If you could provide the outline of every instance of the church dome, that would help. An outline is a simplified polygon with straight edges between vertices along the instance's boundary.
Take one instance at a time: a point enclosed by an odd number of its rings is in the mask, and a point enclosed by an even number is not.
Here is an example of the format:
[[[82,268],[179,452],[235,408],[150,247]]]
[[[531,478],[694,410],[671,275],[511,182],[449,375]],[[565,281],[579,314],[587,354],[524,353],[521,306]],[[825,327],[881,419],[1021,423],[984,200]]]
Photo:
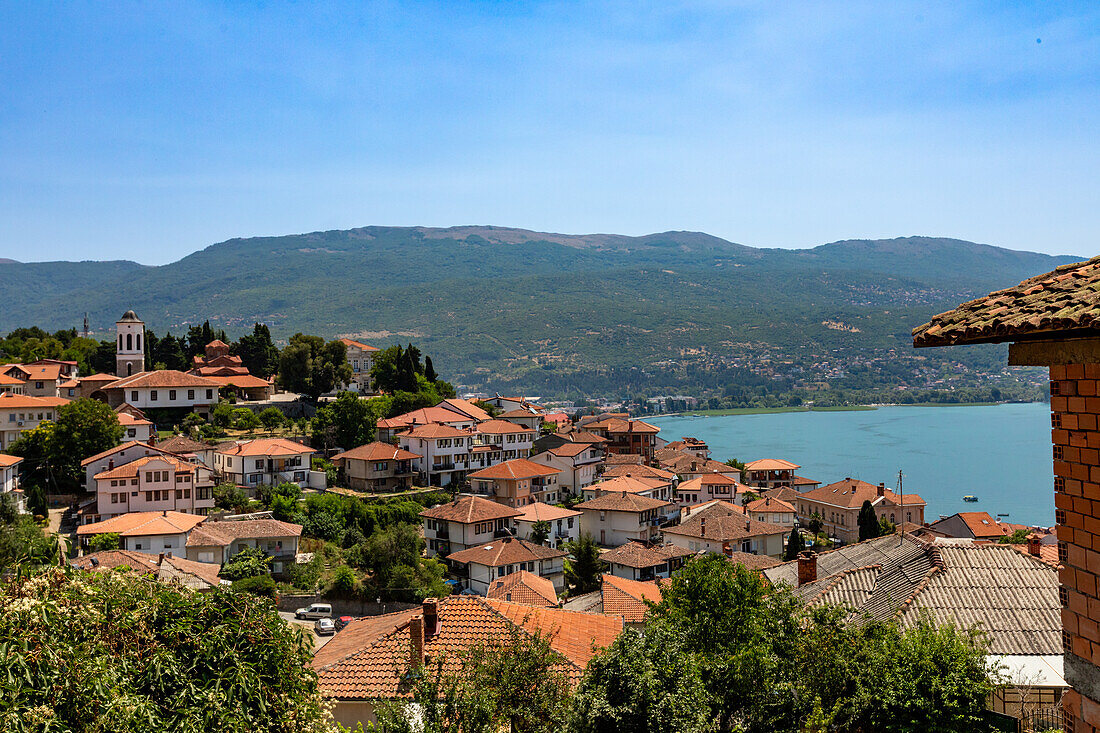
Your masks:
[[[136,316],[135,312],[131,309],[126,311],[118,323],[130,322],[134,322],[141,323],[140,319]]]

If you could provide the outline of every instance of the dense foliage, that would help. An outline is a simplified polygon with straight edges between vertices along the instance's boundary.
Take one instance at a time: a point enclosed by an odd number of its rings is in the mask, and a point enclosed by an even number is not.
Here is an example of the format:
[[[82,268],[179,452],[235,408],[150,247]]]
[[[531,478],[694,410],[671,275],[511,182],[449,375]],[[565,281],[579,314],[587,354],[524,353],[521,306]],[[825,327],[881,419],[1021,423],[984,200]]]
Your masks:
[[[304,394],[313,399],[351,381],[353,373],[346,357],[346,345],[338,340],[326,341],[320,337],[298,333],[291,337],[288,345],[282,352],[279,359],[279,382],[287,390]]]
[[[592,536],[587,533],[582,533],[577,541],[570,543],[568,547],[571,557],[565,561],[565,577],[571,595],[577,595],[598,590],[600,585],[600,577],[603,567],[603,563],[600,559],[599,548]]]
[[[20,567],[27,571],[57,562],[59,555],[58,541],[55,536],[45,534],[31,516],[17,513],[14,497],[9,493],[2,493],[0,497],[0,578],[7,572]]]
[[[344,391],[339,394],[336,399],[318,408],[316,415],[312,420],[312,434],[317,444],[327,449],[338,447],[348,450],[370,442],[374,437],[376,417],[369,403],[351,391]]]
[[[24,457],[24,480],[55,493],[77,491],[82,481],[81,460],[118,445],[124,433],[117,416],[105,403],[83,397],[56,408],[55,421],[48,421],[25,433],[10,446],[10,453]]]
[[[182,733],[278,731],[296,733],[327,730],[315,675],[308,667],[312,648],[301,632],[278,617],[269,601],[250,594],[218,590],[198,594],[125,572],[84,573],[53,568],[29,577],[16,577],[0,585],[0,668],[6,671],[0,703],[0,728],[6,731],[142,732],[162,729]]]

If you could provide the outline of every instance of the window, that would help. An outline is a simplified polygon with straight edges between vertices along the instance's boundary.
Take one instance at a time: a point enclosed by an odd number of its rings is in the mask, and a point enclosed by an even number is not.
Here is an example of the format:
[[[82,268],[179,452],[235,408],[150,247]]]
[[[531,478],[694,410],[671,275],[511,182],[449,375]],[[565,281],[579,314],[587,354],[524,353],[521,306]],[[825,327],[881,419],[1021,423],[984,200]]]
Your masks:
[[[136,437],[136,429],[127,429],[127,437],[131,438]]]
[[[601,510],[600,513],[600,522],[605,521],[606,517],[606,512]]]
[[[154,472],[146,472],[146,481],[149,482],[153,482],[154,480]]]
[[[211,389],[207,389],[206,392],[206,399],[209,399],[208,400],[213,398],[213,390]]]
[[[193,389],[188,389],[187,392],[187,399],[190,400],[194,400],[195,396],[195,390]]]
[[[262,477],[262,474],[251,474],[249,477],[249,484],[259,484]]]
[[[142,550],[143,546],[142,542],[136,542],[134,546],[135,551],[136,550]]]
[[[169,390],[169,400],[172,401],[176,400],[176,390]]]
[[[15,413],[9,413],[9,422],[14,422],[16,421],[16,417]]]
[[[387,467],[387,462],[376,462],[374,468],[374,470],[379,472],[386,471]]]
[[[44,385],[44,383],[40,381],[35,383],[36,390],[37,389],[42,389]]]
[[[231,458],[227,458],[226,460],[226,464],[228,467],[232,467],[233,463],[233,459]]]
[[[293,481],[301,481],[305,480],[305,472],[299,471],[298,472],[294,472],[293,477]]]
[[[138,392],[139,391],[133,390],[131,392],[131,401],[136,403],[139,399]]]
[[[175,492],[175,499],[178,500],[182,500],[183,498],[183,494],[182,490],[177,489]]]
[[[259,459],[255,461],[255,468],[258,469],[262,469],[264,465],[264,461],[261,459]]]
[[[186,499],[190,499],[191,497],[191,492],[190,488],[187,488],[183,490],[183,498]]]
[[[150,401],[156,401],[158,398],[158,394],[157,390],[151,390],[150,393]]]
[[[131,482],[131,486],[137,486],[139,482],[139,478],[132,478],[130,484]]]

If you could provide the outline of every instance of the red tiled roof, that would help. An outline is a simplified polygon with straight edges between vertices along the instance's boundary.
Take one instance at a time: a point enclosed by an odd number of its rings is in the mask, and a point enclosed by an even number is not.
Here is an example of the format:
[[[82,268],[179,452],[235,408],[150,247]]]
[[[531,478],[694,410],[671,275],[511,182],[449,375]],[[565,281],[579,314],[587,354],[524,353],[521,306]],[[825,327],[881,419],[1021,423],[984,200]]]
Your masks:
[[[506,643],[513,629],[546,637],[560,661],[556,668],[565,674],[574,686],[578,683],[588,662],[597,650],[610,645],[623,628],[622,620],[607,616],[566,611],[556,608],[542,608],[470,596],[452,596],[438,602],[439,625],[437,633],[425,633],[424,653],[430,660],[442,660],[443,674],[461,673],[464,651],[479,646]],[[320,689],[328,696],[343,700],[405,697],[409,694],[402,682],[410,665],[409,620],[422,614],[419,609],[354,621],[316,654],[312,665],[318,672]],[[429,663],[425,669],[434,674],[435,667]]]
[[[601,554],[601,560],[610,563],[635,568],[646,568],[664,564],[671,559],[687,557],[695,554],[689,550],[669,544],[659,545],[648,545],[639,541],[633,540]]]
[[[552,582],[533,573],[526,571],[520,571],[493,581],[487,593],[487,597],[521,604],[546,607],[557,607],[558,601]]]
[[[270,381],[248,374],[239,374],[237,375],[211,375],[206,378],[215,382],[223,386],[233,386],[242,389],[271,388],[272,384]]]
[[[101,459],[123,451],[135,446],[141,446],[147,453],[163,455],[171,453],[171,451],[139,441],[134,440],[126,442],[102,452],[89,457],[82,460],[80,465],[83,467],[91,463]]]
[[[532,429],[525,426],[518,425],[504,420],[495,419],[482,422],[475,426],[475,430],[480,433],[490,434],[533,433]]]
[[[605,458],[605,464],[609,466],[618,465],[642,465],[644,462],[644,458],[641,454],[625,453],[608,454]]]
[[[396,460],[401,461],[419,458],[419,455],[390,444],[375,441],[338,454],[332,457],[333,461],[343,460],[384,461]]]
[[[697,490],[704,486],[718,486],[735,487],[740,491],[753,491],[753,488],[743,484],[738,483],[735,479],[729,477],[724,474],[703,474],[695,478],[684,481],[678,484],[678,491],[693,490]]]
[[[83,382],[87,381],[92,382],[111,382],[116,381],[120,378],[118,376],[105,373],[96,373],[88,376],[80,377],[79,381]]]
[[[747,517],[739,507],[732,507],[726,502],[716,502],[713,506],[692,513],[677,526],[664,528],[664,533],[720,542],[739,540],[756,537],[787,533],[790,529],[776,524],[757,521]]]
[[[158,442],[156,447],[164,451],[179,455],[199,452],[212,449],[210,445],[196,441],[181,435],[176,435]]]
[[[0,454],[0,466],[5,468],[13,466],[23,461],[22,457],[5,454]]]
[[[621,477],[629,477],[647,479],[656,479],[667,485],[676,477],[676,473],[649,466],[644,465],[614,465],[604,471],[603,476],[606,480]]]
[[[0,394],[0,410],[13,409],[22,409],[55,408],[67,404],[69,400],[58,397],[37,397],[26,395],[17,395],[8,393]]]
[[[458,398],[448,398],[439,403],[436,407],[444,407],[452,411],[456,411],[477,421],[483,421],[492,419],[492,415],[469,400]]]
[[[186,547],[224,547],[239,539],[256,539],[294,537],[302,536],[302,525],[270,519],[212,521],[195,528],[188,537]]]
[[[119,423],[124,426],[136,426],[141,425],[152,426],[153,424],[151,420],[139,418],[125,412],[119,412],[121,413],[116,413]]]
[[[728,559],[735,564],[739,564],[743,565],[750,570],[762,570],[782,564],[782,561],[765,555],[741,552],[732,552],[727,555]]]
[[[508,537],[497,539],[479,546],[455,552],[447,556],[447,560],[464,564],[471,563],[492,567],[565,557],[569,554],[565,551],[534,544],[517,538]]]
[[[576,505],[575,508],[581,510],[589,510],[639,512],[670,506],[670,502],[624,491],[614,493],[606,493]]]
[[[311,454],[315,452],[312,448],[284,438],[258,438],[253,440],[244,441],[228,446],[219,446],[216,451],[224,455],[248,457]]]
[[[55,381],[60,378],[62,365],[58,364],[35,364],[27,363],[18,365],[20,369],[29,374],[27,381]]]
[[[764,497],[748,503],[744,508],[749,511],[762,512],[795,513],[795,508],[790,504],[785,501],[768,497]]]
[[[618,577],[604,572],[601,583],[603,613],[622,617],[626,623],[641,623],[649,609],[646,601],[659,604],[663,596],[657,581],[642,582]]]
[[[934,316],[930,322],[913,329],[913,346],[922,347],[996,342],[1060,335],[1096,336],[1100,331],[1100,256],[1087,261],[1063,265],[1050,272],[1027,279],[1017,285],[962,304],[953,310]]]
[[[371,346],[358,341],[346,338],[340,338],[339,340],[347,346],[352,347],[356,347],[363,351],[372,352],[381,351],[378,347]]]
[[[169,455],[155,455],[142,457],[132,461],[98,473],[93,478],[97,480],[136,478],[146,465],[152,462],[167,464],[177,473],[191,473],[199,466]]]
[[[461,495],[451,502],[423,510],[420,514],[421,517],[450,521],[466,524],[520,516],[521,512],[490,500],[475,496]]]
[[[800,465],[781,459],[758,459],[745,464],[745,470],[792,470],[800,468]]]
[[[867,482],[855,479],[847,478],[846,479],[800,494],[803,499],[849,508],[861,506],[864,501],[868,500],[877,505],[879,499],[876,486]],[[925,505],[924,500],[917,494],[908,494],[904,496],[904,505]],[[889,489],[884,489],[884,499],[895,504],[902,504],[902,498]]]
[[[215,380],[174,370],[159,370],[147,372],[141,372],[130,377],[123,378],[103,387],[107,390],[143,388],[186,388],[190,387],[211,388],[217,389],[222,385]]]
[[[595,483],[583,489],[584,491],[614,493],[619,492],[624,492],[637,494],[649,492],[662,487],[670,486],[670,481],[665,479],[628,476],[619,476]]]
[[[118,533],[122,536],[142,536],[164,534],[178,534],[190,531],[207,519],[203,516],[172,511],[163,512],[131,512],[102,521],[79,526],[76,533],[81,536],[109,533]]]
[[[416,425],[411,429],[400,434],[403,437],[419,439],[433,439],[463,437],[470,435],[469,431],[441,424],[433,423],[434,424]]]
[[[559,519],[564,519],[581,516],[582,512],[540,502],[533,502],[522,507],[522,513],[515,519],[518,521],[530,522],[545,521],[555,521]]]
[[[72,566],[82,570],[95,571],[102,571],[122,567],[128,567],[136,571],[155,573],[158,568],[157,563],[158,555],[138,551],[124,550],[106,550],[86,554],[71,561]]]
[[[623,434],[621,433],[640,434],[654,434],[659,433],[660,428],[638,419],[626,419],[613,417],[605,420],[601,420],[596,422],[587,423],[583,426],[587,429],[605,430],[610,433]]]
[[[582,443],[565,443],[559,446],[548,448],[546,452],[549,452],[556,456],[573,458],[592,449],[592,444]]]
[[[488,480],[499,479],[506,480],[550,476],[557,475],[561,471],[523,458],[517,458],[508,460],[468,474],[467,478]]]
[[[552,435],[566,440],[572,443],[585,443],[589,444],[608,443],[607,439],[592,432],[585,430],[577,430],[566,433],[557,432]]]
[[[409,427],[415,425],[427,425],[436,423],[447,424],[477,422],[475,418],[448,407],[444,401],[438,405],[431,407],[417,409],[391,418],[379,420],[377,423],[378,427],[390,429]]]

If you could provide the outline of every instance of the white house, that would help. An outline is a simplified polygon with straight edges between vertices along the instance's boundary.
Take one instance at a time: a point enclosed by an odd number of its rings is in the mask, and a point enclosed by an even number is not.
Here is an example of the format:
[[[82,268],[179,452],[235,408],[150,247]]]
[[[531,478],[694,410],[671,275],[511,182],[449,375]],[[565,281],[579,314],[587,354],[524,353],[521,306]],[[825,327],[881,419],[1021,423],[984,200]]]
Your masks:
[[[120,540],[120,549],[144,552],[155,554],[169,552],[183,556],[188,534],[197,526],[206,520],[206,516],[170,511],[134,512],[78,527],[77,534],[82,549],[86,551],[90,539],[97,534],[118,533]]]
[[[174,370],[160,370],[149,372],[139,372],[130,377],[117,380],[102,387],[102,392],[106,394],[108,404],[115,408],[126,402],[140,410],[163,408],[188,408],[206,417],[214,405],[218,403],[220,383],[212,379]]]
[[[284,483],[293,483],[303,487],[325,488],[325,473],[311,470],[311,457],[315,452],[312,448],[284,438],[260,438],[252,440],[233,442],[218,446],[214,451],[213,468],[223,479],[253,489],[262,484],[272,486]]]
[[[494,419],[478,423],[474,428],[474,446],[492,446],[502,452],[502,460],[508,460],[516,458],[525,458],[530,455],[536,431],[525,426],[498,419]]]
[[[652,541],[658,536],[660,522],[666,510],[671,507],[671,502],[624,491],[617,493],[605,493],[573,507],[582,512],[581,531],[590,535],[601,545],[613,547],[621,545],[631,540]]]
[[[765,522],[757,521],[748,516],[743,508],[724,501],[719,501],[704,509],[694,511],[677,526],[664,528],[664,536],[669,543],[694,552],[712,552],[728,555],[733,552],[757,554],[777,558],[783,556],[785,541],[791,528]]]
[[[540,502],[535,502],[522,507],[520,516],[515,518],[516,536],[527,541],[532,541],[533,527],[537,522],[544,521],[550,525],[550,533],[546,542],[548,546],[556,548],[579,539],[582,512]]]
[[[598,468],[601,464],[604,454],[600,444],[576,443],[564,443],[533,455],[531,460],[538,463],[543,463],[559,471],[559,485],[563,491],[571,495],[577,495],[584,488],[595,482]]]
[[[54,420],[58,408],[68,403],[67,399],[56,397],[36,397],[22,394],[2,393],[0,397],[0,450],[6,449],[25,432],[38,426],[41,422]]]
[[[23,458],[5,454],[0,454],[0,494],[6,494],[17,490],[19,486],[19,465],[23,460]],[[18,511],[23,511],[22,494],[16,494]]]
[[[471,431],[440,424],[426,424],[416,426],[409,430],[398,435],[399,445],[403,449],[420,457],[412,460],[413,469],[420,475],[420,480],[427,486],[445,486],[458,481],[469,467],[468,455],[473,436]]]
[[[423,520],[424,535],[427,543],[427,556],[432,557],[438,554],[447,555],[451,553],[480,545],[500,536],[512,536],[514,529],[513,520],[522,513],[518,510],[481,497],[462,495],[453,501],[423,510],[420,514]]]
[[[380,352],[379,348],[347,338],[341,338],[340,341],[345,344],[347,352],[347,360],[352,369],[353,375],[352,380],[348,385],[348,389],[356,392],[369,394],[374,392],[374,387],[371,375],[371,371],[376,355]]]
[[[95,519],[102,520],[129,513],[167,511],[205,516],[214,506],[212,491],[214,483],[209,469],[197,463],[191,463],[175,457],[161,454],[142,457],[100,472],[94,476],[97,498],[97,511]]]
[[[251,520],[207,521],[190,532],[185,545],[187,559],[200,562],[223,564],[238,553],[246,549],[258,549],[273,558],[272,571],[278,573],[283,571],[285,563],[293,563],[296,558],[302,529],[301,525],[270,519],[255,519]]]
[[[670,544],[658,545],[635,541],[631,541],[601,554],[601,560],[608,564],[608,572],[616,577],[645,582],[661,578],[669,578],[671,574],[681,567],[687,558],[691,557],[694,553]]]
[[[462,580],[464,585],[480,595],[486,595],[493,581],[513,573],[525,570],[551,581],[556,591],[564,590],[564,558],[568,555],[565,551],[534,544],[512,537],[494,539],[486,544],[451,553],[446,558],[452,569],[452,573]]]

